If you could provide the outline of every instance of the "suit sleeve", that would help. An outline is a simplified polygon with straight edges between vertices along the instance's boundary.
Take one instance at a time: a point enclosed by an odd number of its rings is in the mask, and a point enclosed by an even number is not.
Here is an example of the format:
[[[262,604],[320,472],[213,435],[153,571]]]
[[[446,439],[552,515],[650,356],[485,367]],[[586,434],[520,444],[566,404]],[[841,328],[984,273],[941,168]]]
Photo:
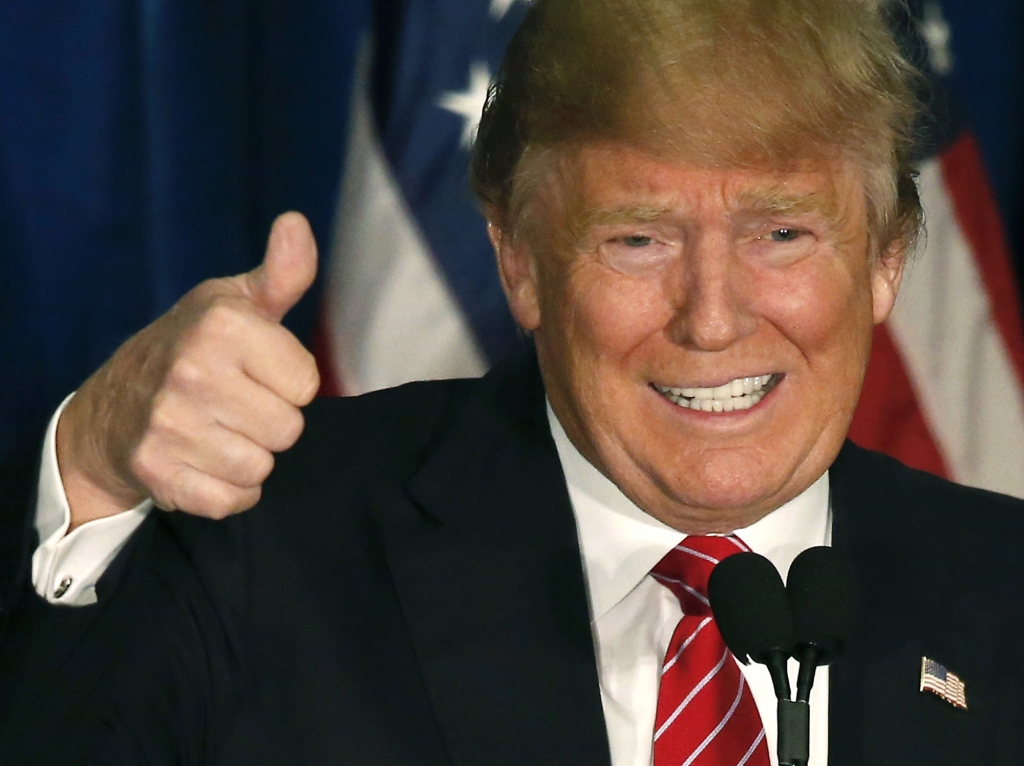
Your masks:
[[[235,595],[232,578],[211,588],[193,550],[186,550],[182,537],[195,532],[194,520],[168,519],[162,514],[150,517],[97,585],[98,603],[85,607],[59,607],[40,598],[25,579],[0,647],[0,750],[4,764],[167,764],[202,764],[214,761],[220,741],[236,707],[242,678],[242,660],[235,619],[241,605],[224,602]],[[226,525],[209,536],[214,547],[234,538],[237,529]],[[230,571],[231,560],[221,565]]]

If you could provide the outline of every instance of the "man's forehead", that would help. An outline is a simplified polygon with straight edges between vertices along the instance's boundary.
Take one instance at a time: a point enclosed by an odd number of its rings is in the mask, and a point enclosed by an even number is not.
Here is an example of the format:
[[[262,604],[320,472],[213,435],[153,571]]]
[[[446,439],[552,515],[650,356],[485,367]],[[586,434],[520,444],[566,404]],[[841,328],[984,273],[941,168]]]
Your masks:
[[[833,216],[852,194],[863,189],[860,176],[845,160],[810,158],[781,167],[768,165],[742,168],[723,167],[660,155],[626,146],[602,144],[579,148],[561,162],[555,183],[575,217],[598,218],[608,221],[645,221],[709,204],[721,204],[731,212],[797,215],[814,212]]]

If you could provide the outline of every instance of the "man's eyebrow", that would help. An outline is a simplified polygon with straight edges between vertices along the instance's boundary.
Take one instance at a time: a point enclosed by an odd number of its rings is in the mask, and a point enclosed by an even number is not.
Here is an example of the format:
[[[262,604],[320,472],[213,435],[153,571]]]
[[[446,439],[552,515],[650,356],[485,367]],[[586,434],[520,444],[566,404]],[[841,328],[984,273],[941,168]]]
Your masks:
[[[836,197],[833,192],[817,190],[804,192],[796,192],[781,186],[745,191],[739,194],[736,201],[736,207],[742,212],[787,216],[800,215],[811,213],[819,213],[834,221],[840,219]]]
[[[814,213],[823,215],[830,223],[839,224],[843,220],[834,190],[819,190],[797,191],[780,184],[740,192],[732,204],[739,215],[782,216],[793,216]],[[673,213],[673,207],[669,205],[623,205],[607,207],[587,207],[579,211],[569,225],[573,238],[579,240],[594,226],[653,222]]]
[[[671,208],[654,206],[622,206],[609,208],[588,208],[581,211],[577,218],[577,227],[579,231],[584,231],[594,226],[611,224],[655,221],[669,213]]]
[[[574,247],[580,247],[589,231],[595,227],[622,224],[650,223],[657,220],[670,212],[669,207],[644,205],[624,205],[611,207],[585,207],[572,217],[568,223],[567,230]]]

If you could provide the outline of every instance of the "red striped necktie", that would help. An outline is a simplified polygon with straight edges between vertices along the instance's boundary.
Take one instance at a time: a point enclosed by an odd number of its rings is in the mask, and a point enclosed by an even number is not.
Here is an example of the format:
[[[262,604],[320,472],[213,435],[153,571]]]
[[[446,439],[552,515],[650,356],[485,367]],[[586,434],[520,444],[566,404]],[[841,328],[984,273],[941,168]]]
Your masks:
[[[707,583],[713,568],[722,558],[749,549],[736,537],[689,536],[668,553],[652,570],[652,575],[679,598],[684,615],[673,633],[662,668],[654,736],[654,766],[769,766],[770,761],[762,722],[751,693],[735,659],[728,650],[711,615],[707,595]]]

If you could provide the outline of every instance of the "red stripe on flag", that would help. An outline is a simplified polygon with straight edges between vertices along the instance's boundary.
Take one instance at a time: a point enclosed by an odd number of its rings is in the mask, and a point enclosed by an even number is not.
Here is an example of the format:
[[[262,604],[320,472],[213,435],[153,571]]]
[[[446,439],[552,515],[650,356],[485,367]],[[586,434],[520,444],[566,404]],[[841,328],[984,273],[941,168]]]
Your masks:
[[[1016,277],[1012,266],[1003,226],[975,138],[970,132],[965,132],[940,157],[941,166],[947,189],[953,204],[959,226],[970,245],[985,287],[996,324],[1003,338],[1019,380],[1024,381],[1024,333],[1022,329],[1019,298],[1016,287]]]
[[[904,368],[903,361],[885,326],[881,324],[875,328],[873,349],[860,401],[848,435],[858,445],[886,453],[911,466],[945,477],[950,475],[920,408],[915,390]]]
[[[320,388],[317,396],[340,396],[343,392],[340,382],[335,374],[334,356],[330,340],[330,336],[327,326],[326,310],[322,304],[318,314],[312,341],[312,351],[316,360],[320,376]],[[326,297],[322,300],[326,301]]]

